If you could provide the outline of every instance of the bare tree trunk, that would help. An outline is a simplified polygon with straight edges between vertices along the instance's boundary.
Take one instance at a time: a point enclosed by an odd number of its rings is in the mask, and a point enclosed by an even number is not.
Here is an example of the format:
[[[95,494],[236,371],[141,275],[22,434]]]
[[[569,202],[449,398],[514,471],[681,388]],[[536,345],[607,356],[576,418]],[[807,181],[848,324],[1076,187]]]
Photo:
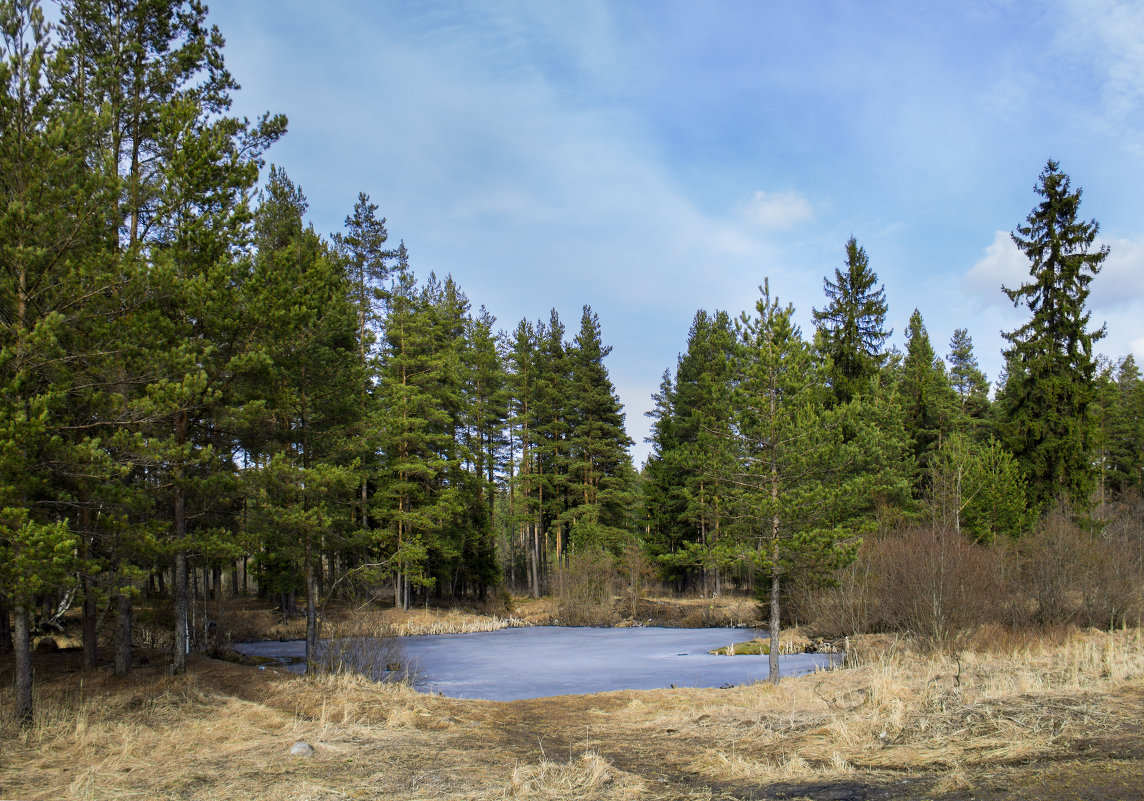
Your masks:
[[[82,634],[83,664],[84,670],[91,671],[96,669],[98,660],[98,634],[97,629],[98,613],[93,584],[90,577],[84,573],[82,580],[83,595],[82,610]]]
[[[118,591],[116,595],[116,618],[114,668],[115,675],[119,677],[126,676],[130,670],[132,662],[132,603],[130,595],[123,591]]]
[[[188,580],[186,551],[179,550],[175,552],[174,583],[174,598],[175,632],[171,669],[172,675],[179,675],[186,672],[190,633],[188,621],[188,600],[187,596]],[[176,503],[177,516],[181,518],[181,504]]]
[[[0,655],[4,655],[12,653],[14,649],[12,637],[12,629],[9,620],[9,608],[7,604],[7,599],[2,595],[0,595]]]
[[[15,717],[22,726],[32,723],[33,707],[33,677],[31,665],[31,641],[28,611],[23,605],[17,604],[13,610],[15,650]]]
[[[308,672],[312,672],[316,663],[318,651],[317,605],[318,599],[318,589],[313,562],[310,538],[307,536],[305,552],[305,574],[307,598],[306,617],[306,636],[305,657]]]
[[[540,598],[539,567],[539,536],[538,527],[534,523],[531,527],[531,568],[532,594],[534,598]]]

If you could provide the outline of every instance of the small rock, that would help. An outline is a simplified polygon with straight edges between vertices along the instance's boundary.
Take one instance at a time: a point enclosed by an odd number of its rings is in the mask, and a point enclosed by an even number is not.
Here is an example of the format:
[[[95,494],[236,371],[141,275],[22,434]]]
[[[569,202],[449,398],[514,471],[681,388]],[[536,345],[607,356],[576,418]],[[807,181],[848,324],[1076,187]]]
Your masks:
[[[300,741],[295,743],[290,752],[292,756],[308,757],[314,755],[314,749],[310,744],[304,741]]]

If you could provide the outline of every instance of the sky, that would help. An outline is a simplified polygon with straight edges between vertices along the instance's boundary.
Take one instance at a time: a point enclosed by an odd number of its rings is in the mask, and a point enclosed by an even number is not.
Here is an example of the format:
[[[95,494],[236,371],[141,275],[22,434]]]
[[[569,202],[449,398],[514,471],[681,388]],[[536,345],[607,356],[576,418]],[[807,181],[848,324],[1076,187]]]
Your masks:
[[[823,279],[844,266],[844,242],[856,236],[886,292],[893,346],[903,349],[906,324],[915,307],[921,312],[936,352],[945,355],[954,329],[967,328],[990,382],[999,375],[1003,338],[1029,317],[1000,292],[1025,280],[1029,267],[1009,237],[1038,202],[1033,186],[1049,158],[1084,192],[1080,215],[1097,221],[1110,254],[1088,300],[1094,326],[1107,325],[1097,349],[1115,360],[1144,349],[1144,5],[1116,0],[962,0],[956,3],[715,0],[417,1],[215,0],[208,16],[226,38],[225,62],[240,84],[233,110],[252,118],[266,111],[287,114],[290,132],[267,153],[306,194],[317,231],[339,232],[359,192],[367,192],[386,218],[391,242],[405,241],[416,276],[452,274],[476,310],[483,305],[510,331],[522,318],[546,320],[554,307],[573,337],[585,303],[598,313],[605,343],[614,347],[606,363],[623,404],[637,468],[647,456],[648,411],[665,369],[674,369],[696,310],[752,311],[764,278],[810,336],[812,308],[824,306]]]

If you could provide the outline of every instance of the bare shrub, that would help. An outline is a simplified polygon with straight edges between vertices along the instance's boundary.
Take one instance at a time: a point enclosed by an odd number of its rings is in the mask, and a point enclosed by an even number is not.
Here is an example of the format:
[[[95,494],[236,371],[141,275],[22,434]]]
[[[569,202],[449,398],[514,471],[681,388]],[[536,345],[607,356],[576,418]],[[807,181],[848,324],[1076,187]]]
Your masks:
[[[1011,554],[1016,566],[1011,571],[1016,588],[1027,598],[1030,620],[1041,625],[1070,624],[1085,626],[1112,627],[1138,621],[1144,606],[1141,583],[1144,578],[1144,546],[1141,542],[1139,518],[1130,512],[1114,518],[1102,531],[1094,532],[1078,525],[1067,507],[1059,507],[1047,514],[1032,534],[1021,541]]]
[[[655,566],[640,543],[630,542],[620,554],[618,565],[619,577],[623,585],[623,596],[628,609],[628,616],[633,619],[637,616],[639,602],[656,575]]]
[[[377,682],[388,683],[403,683],[414,687],[421,678],[418,670],[408,657],[398,638],[394,637],[349,637],[320,641],[317,655],[311,668],[314,673],[360,675]]]
[[[834,586],[798,584],[791,589],[790,608],[792,617],[801,625],[818,636],[841,636],[871,632],[879,624],[880,614],[872,556],[874,552],[873,541],[867,541],[861,547],[853,563],[837,571]]]
[[[945,527],[916,527],[879,541],[872,556],[872,571],[878,578],[878,604],[886,627],[908,632],[934,647],[949,646],[978,625],[998,620],[999,611],[1006,605],[1005,590],[999,574],[995,557],[985,547],[972,543],[965,537]]]
[[[614,558],[602,548],[595,547],[581,552],[569,555],[564,566],[554,572],[554,586],[557,603],[557,616],[560,624],[575,626],[610,625],[616,621],[613,600],[617,583],[617,574]]]

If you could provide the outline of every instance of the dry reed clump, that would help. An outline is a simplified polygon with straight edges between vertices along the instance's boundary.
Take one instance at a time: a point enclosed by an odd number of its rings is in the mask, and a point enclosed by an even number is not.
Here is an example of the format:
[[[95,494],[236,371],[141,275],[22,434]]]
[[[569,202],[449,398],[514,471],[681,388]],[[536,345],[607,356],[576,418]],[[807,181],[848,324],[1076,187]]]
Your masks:
[[[511,782],[505,794],[512,798],[544,799],[588,798],[617,801],[642,797],[646,790],[643,780],[616,768],[595,752],[586,752],[578,758],[570,760],[566,763],[557,763],[545,759],[534,765],[519,766],[513,772]]]
[[[642,726],[679,731],[698,731],[710,745],[697,755],[689,768],[705,775],[778,782],[836,777],[856,769],[943,770],[949,782],[959,782],[957,771],[972,765],[1012,763],[1061,751],[1073,739],[1113,726],[1125,714],[1107,700],[1117,687],[1144,678],[1144,633],[1133,630],[1108,633],[1094,631],[1074,632],[1063,642],[1053,639],[1031,640],[1016,654],[968,651],[949,657],[928,651],[888,653],[851,670],[826,672],[787,681],[780,686],[758,685],[738,691],[724,703],[712,704],[706,695],[646,717]]]
[[[759,606],[755,600],[746,598],[732,598],[724,597],[717,600],[702,600],[689,608],[684,619],[684,625],[696,627],[748,627],[760,624]]]

